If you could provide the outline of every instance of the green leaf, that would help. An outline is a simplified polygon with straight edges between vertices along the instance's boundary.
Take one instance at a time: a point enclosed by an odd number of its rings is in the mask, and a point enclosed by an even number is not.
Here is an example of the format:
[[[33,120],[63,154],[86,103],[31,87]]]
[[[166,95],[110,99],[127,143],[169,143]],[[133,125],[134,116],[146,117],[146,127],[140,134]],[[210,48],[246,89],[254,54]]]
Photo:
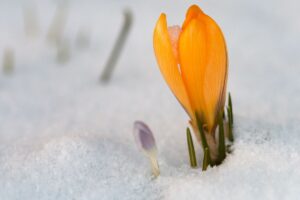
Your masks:
[[[195,150],[194,148],[193,141],[190,130],[188,127],[186,130],[187,137],[187,141],[189,153],[190,160],[190,164],[192,168],[196,168],[197,166],[197,162],[195,154]]]
[[[228,137],[229,141],[233,142],[234,141],[233,132],[233,126],[231,114],[231,111],[229,107],[227,107],[228,122],[228,128],[229,126],[228,133]]]
[[[206,161],[207,163],[208,164],[206,165],[211,164],[210,152],[208,144],[204,133],[203,126],[203,125],[197,113],[195,113],[197,122],[197,125],[201,139],[203,151],[204,151],[204,160],[203,162]],[[206,152],[207,150],[207,153],[205,153]],[[204,162],[203,165],[204,167]]]
[[[209,150],[210,149],[206,148],[204,150],[204,156],[203,160],[202,171],[206,171],[207,168],[210,162],[210,157]]]
[[[231,95],[229,92],[228,99],[228,106],[230,110],[230,114],[232,126],[233,124],[233,111],[232,100]]]
[[[115,67],[120,56],[124,46],[129,34],[129,32],[132,26],[133,18],[132,12],[129,10],[125,10],[124,13],[124,21],[121,30],[110,55],[102,73],[100,77],[101,82],[106,83],[111,79],[112,73]]]
[[[225,140],[224,131],[223,119],[222,115],[220,115],[218,124],[219,130],[219,138],[218,155],[218,160],[220,164],[225,158],[226,156],[226,154]]]

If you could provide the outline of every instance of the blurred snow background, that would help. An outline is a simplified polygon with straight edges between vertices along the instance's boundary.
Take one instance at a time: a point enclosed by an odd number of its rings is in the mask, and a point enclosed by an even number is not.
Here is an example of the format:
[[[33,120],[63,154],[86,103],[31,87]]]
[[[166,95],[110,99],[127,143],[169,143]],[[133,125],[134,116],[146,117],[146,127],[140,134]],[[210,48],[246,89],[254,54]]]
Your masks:
[[[70,46],[70,60],[64,64],[56,63],[56,47],[47,42],[46,35],[54,15],[58,1],[36,1],[39,30],[37,37],[29,38],[24,33],[23,7],[29,2],[0,0],[0,60],[2,65],[4,49],[10,48],[14,50],[15,60],[15,70],[10,76],[0,73],[0,199],[177,199],[300,199],[300,173],[300,111],[300,70],[299,65],[300,39],[299,2],[295,0],[254,0],[240,1],[236,0],[220,1],[139,1],[135,0],[121,1],[70,1],[67,13],[67,20],[63,36]],[[235,137],[234,152],[227,157],[224,164],[210,169],[204,173],[199,169],[190,169],[185,134],[188,118],[167,87],[160,74],[154,58],[152,46],[152,32],[157,19],[161,11],[167,13],[169,25],[181,24],[187,8],[194,3],[198,4],[204,11],[215,19],[223,29],[228,44],[230,63],[228,90],[232,92],[235,115]],[[138,119],[145,121],[152,129],[156,137],[162,176],[152,181],[148,160],[137,149],[132,136],[133,122]],[[134,23],[110,84],[100,84],[99,78],[122,24],[124,8],[130,8],[134,15]],[[77,48],[75,43],[79,30],[84,30],[90,39],[90,45],[84,49]],[[198,151],[198,162],[202,158],[197,144]]]

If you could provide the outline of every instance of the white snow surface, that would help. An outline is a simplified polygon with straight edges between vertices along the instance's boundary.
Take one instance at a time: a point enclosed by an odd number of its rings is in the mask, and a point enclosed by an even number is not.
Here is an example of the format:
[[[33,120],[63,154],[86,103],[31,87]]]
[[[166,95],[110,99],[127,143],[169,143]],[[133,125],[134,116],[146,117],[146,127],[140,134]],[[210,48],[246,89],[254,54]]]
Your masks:
[[[116,0],[112,1],[70,1],[67,24],[64,35],[71,45],[71,60],[63,66],[55,61],[55,48],[47,43],[46,34],[55,10],[56,1],[36,1],[38,11],[40,30],[38,37],[29,40],[24,34],[22,8],[24,1],[0,1],[0,60],[2,64],[4,48],[9,47],[15,51],[15,71],[11,76],[0,73],[0,200],[20,199],[24,200],[47,199],[119,199],[126,200],[163,199],[300,199],[300,84],[299,73],[300,31],[299,0],[262,0],[159,1]],[[235,137],[234,150],[221,166],[210,168],[204,173],[199,169],[190,169],[185,134],[189,119],[166,85],[159,71],[153,54],[152,39],[153,28],[161,12],[167,13],[169,25],[182,24],[187,7],[196,3],[219,23],[226,37],[230,60],[228,90],[232,93],[235,116]],[[99,78],[120,29],[122,21],[122,9],[128,7],[134,12],[134,22],[128,40],[117,65],[111,81],[107,84],[100,84]],[[132,133],[134,120],[142,120],[148,124],[156,137],[161,175],[156,179],[152,179],[149,161],[137,148]],[[91,45],[85,49],[77,49],[74,43],[76,34],[82,27],[86,28],[91,34]],[[202,159],[200,145],[196,144],[198,162]]]

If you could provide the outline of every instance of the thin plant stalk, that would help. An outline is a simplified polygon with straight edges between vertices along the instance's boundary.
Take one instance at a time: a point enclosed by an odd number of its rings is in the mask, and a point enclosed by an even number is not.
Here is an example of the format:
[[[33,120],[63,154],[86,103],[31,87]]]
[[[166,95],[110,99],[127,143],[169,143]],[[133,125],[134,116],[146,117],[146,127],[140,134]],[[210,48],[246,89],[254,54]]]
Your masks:
[[[195,152],[193,141],[190,130],[188,127],[186,131],[187,135],[187,141],[189,153],[190,160],[190,164],[192,168],[196,168],[197,166],[197,162]]]
[[[7,48],[4,50],[3,57],[3,73],[7,75],[12,74],[14,70],[15,62],[15,57],[13,49],[9,48]]]
[[[52,43],[57,44],[61,42],[63,35],[64,30],[66,25],[68,10],[68,4],[66,1],[62,1],[57,7],[55,15],[52,21],[48,31],[47,38],[50,43]]]
[[[203,169],[206,170],[207,166],[207,165],[211,164],[211,161],[209,148],[205,135],[203,128],[203,126],[199,117],[197,113],[196,114],[197,125],[199,132],[202,144],[202,149],[203,147],[204,154]]]
[[[218,126],[219,128],[219,139],[218,154],[218,158],[219,164],[225,159],[226,155],[226,148],[225,143],[224,128],[223,119],[222,115],[220,115],[219,120]]]
[[[233,126],[231,111],[230,107],[227,107],[228,123],[228,137],[229,141],[233,142],[234,141],[233,132]]]
[[[122,28],[118,37],[111,53],[102,73],[100,77],[100,80],[103,82],[107,82],[110,80],[111,76],[116,64],[121,52],[123,48],[128,35],[130,29],[132,24],[133,18],[132,14],[130,10],[125,10],[124,15],[124,22]]]
[[[208,147],[207,146],[204,150],[204,155],[202,167],[202,171],[206,171],[208,166],[210,163],[210,155]]]
[[[152,172],[154,176],[154,177],[158,177],[160,174],[159,166],[157,160],[155,156],[149,156],[149,157],[151,164]]]
[[[33,2],[31,2],[23,6],[23,14],[24,24],[25,34],[29,37],[34,37],[38,35],[39,31],[38,19],[37,12],[36,4]]]
[[[233,111],[232,100],[231,95],[229,92],[228,99],[228,106],[230,109],[230,113],[231,121],[232,125],[234,120],[233,117]]]

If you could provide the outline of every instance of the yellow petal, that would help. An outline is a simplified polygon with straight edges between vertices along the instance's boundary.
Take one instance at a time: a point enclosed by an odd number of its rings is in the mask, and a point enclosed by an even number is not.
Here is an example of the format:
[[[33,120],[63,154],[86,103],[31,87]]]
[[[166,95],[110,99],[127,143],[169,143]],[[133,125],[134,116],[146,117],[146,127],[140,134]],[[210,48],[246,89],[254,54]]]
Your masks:
[[[199,115],[201,120],[206,124],[209,132],[212,132],[216,125],[217,120],[216,119],[218,113],[222,107],[222,102],[225,92],[227,76],[227,60],[226,47],[222,32],[216,23],[208,16],[202,13],[197,18],[193,18],[186,26],[181,35],[179,41],[179,57],[182,75],[191,104],[191,107],[196,110]]]
[[[206,26],[207,42],[207,59],[204,83],[204,95],[210,124],[212,125],[211,129],[214,129],[216,125],[218,116],[220,111],[224,108],[226,94],[227,74],[227,53],[225,39],[224,39],[222,31],[213,19],[206,15],[199,15],[199,19],[204,22]]]
[[[173,52],[168,31],[167,25],[166,18],[165,14],[161,14],[160,18],[158,20],[154,31],[153,42],[154,49],[157,62],[159,66],[161,72],[165,80],[169,86],[173,93],[189,115],[192,117],[193,116],[186,90],[181,76],[179,70],[178,66],[178,62]]]
[[[202,10],[196,5],[191,5],[193,6],[190,6],[186,14],[186,17],[184,22],[182,26],[182,29],[185,29],[189,22],[193,19],[198,17],[198,15],[203,14]]]
[[[200,115],[200,119],[206,122],[205,115],[203,108],[205,108],[204,96],[203,85],[204,76],[205,72],[206,54],[206,38],[204,28],[205,28],[203,23],[196,19],[192,19],[188,24],[181,34],[179,40],[179,57],[182,77],[191,103],[192,110],[196,111]]]

